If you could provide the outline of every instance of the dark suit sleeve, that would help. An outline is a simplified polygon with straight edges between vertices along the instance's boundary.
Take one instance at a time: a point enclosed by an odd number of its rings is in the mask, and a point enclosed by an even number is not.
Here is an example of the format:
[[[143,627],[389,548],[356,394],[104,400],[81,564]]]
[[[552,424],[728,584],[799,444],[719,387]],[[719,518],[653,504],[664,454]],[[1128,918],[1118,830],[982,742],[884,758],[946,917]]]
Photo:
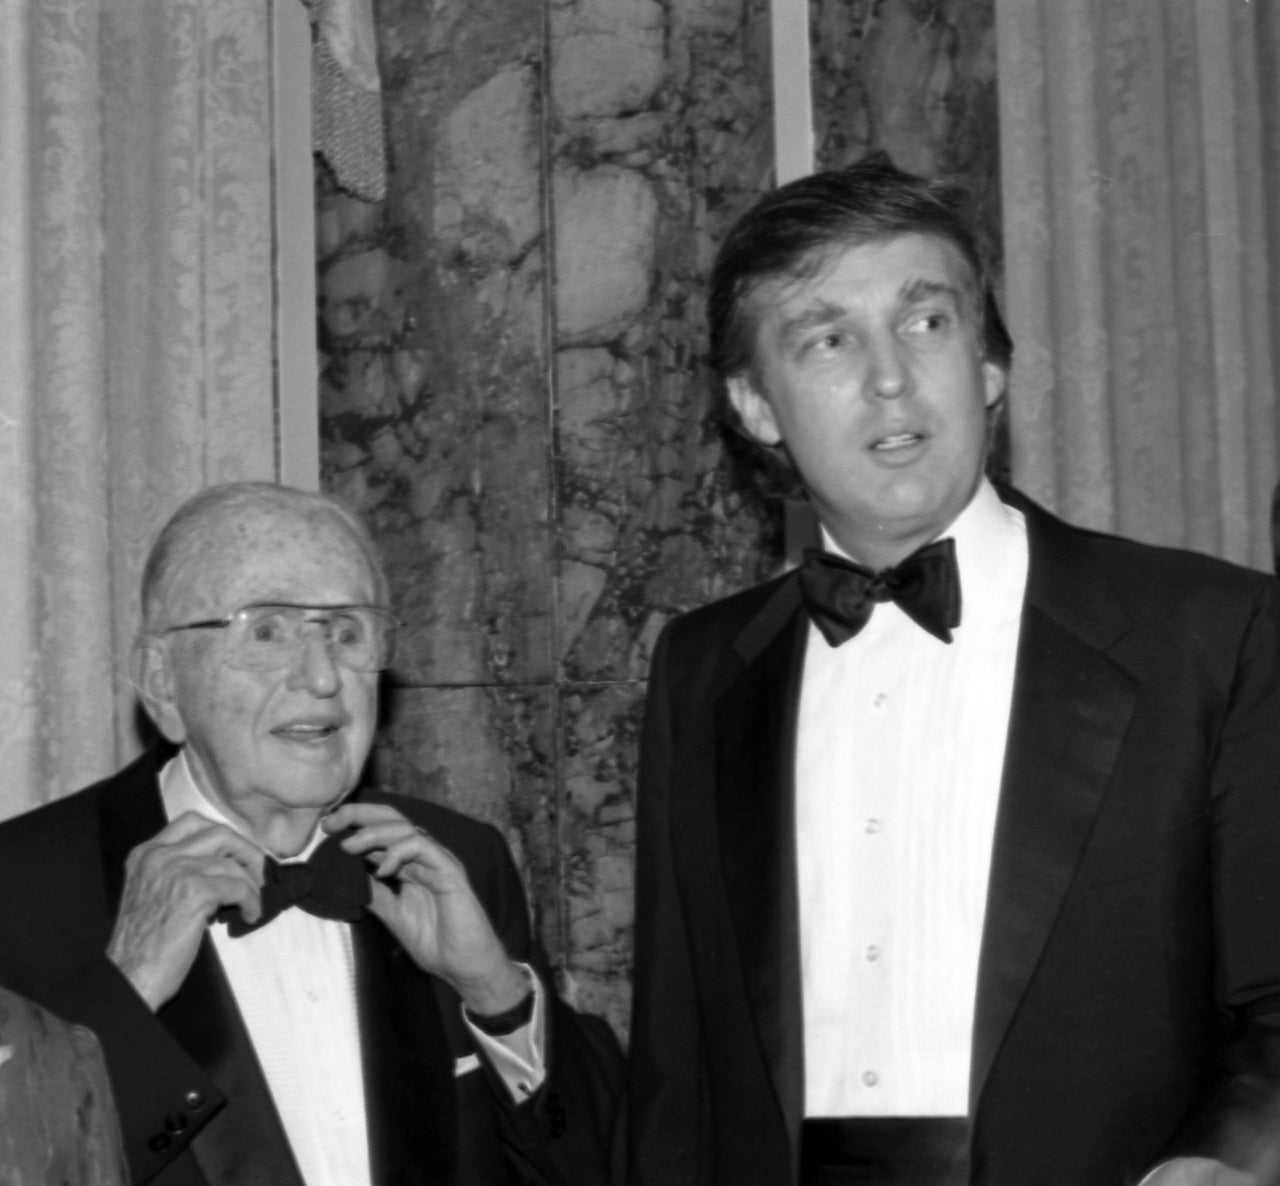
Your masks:
[[[88,962],[58,984],[50,985],[45,995],[47,1006],[65,1019],[89,1027],[97,1036],[103,1049],[115,1094],[131,1181],[140,1185],[152,1180],[186,1149],[196,1134],[225,1104],[225,1098],[211,1079],[170,1034],[105,955]]]
[[[608,1181],[610,1149],[623,1076],[623,1060],[617,1040],[603,1019],[576,1012],[557,997],[551,973],[531,934],[527,904],[522,884],[504,839],[495,829],[466,820],[464,832],[451,836],[441,830],[439,819],[427,821],[437,838],[466,864],[470,880],[510,958],[530,965],[542,981],[546,1006],[546,1080],[527,1101],[516,1104],[499,1074],[483,1058],[491,1102],[514,1181],[536,1186],[601,1186]],[[460,1022],[462,1004],[454,998],[453,1007]]]
[[[690,1183],[705,1180],[697,1160],[707,1152],[699,1135],[707,1129],[707,1079],[687,929],[672,857],[670,806],[674,716],[673,689],[681,686],[671,668],[670,628],[659,637],[651,664],[640,754],[640,773],[637,794],[637,865],[634,988],[624,1155],[631,1184]]]
[[[1166,1155],[1208,1156],[1256,1175],[1259,1183],[1280,1183],[1280,607],[1276,604],[1280,585],[1271,583],[1260,594],[1240,644],[1216,753],[1211,756],[1211,862],[1217,959],[1216,996],[1230,1030],[1221,1075]]]
[[[151,1180],[185,1150],[194,1135],[226,1102],[211,1080],[187,1054],[104,954],[112,923],[99,878],[101,860],[89,791],[8,822],[0,830],[0,891],[6,906],[0,913],[0,982],[27,996],[64,1020],[89,1027],[99,1039],[107,1064],[132,1181],[140,1186]]]

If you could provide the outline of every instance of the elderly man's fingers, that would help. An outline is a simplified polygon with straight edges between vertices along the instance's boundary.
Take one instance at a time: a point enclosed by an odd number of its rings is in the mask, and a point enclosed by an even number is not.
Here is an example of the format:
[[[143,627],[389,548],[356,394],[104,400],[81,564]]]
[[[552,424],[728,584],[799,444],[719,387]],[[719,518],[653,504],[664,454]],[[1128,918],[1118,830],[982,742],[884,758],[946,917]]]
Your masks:
[[[417,827],[396,813],[395,818],[376,820],[360,826],[341,842],[345,851],[365,856],[373,864],[376,878],[386,878],[399,875],[439,890],[457,889],[467,884],[465,869],[452,853],[422,829]]]
[[[192,812],[186,812],[149,840],[130,852],[127,869],[140,865],[160,869],[172,862],[193,858],[223,858],[233,860],[251,873],[256,883],[261,886],[266,855],[242,835],[226,825],[209,820]]]
[[[341,805],[332,812],[322,818],[321,826],[327,833],[337,833],[353,827],[359,828],[380,823],[409,823],[400,811],[388,804],[370,803],[354,803],[349,802]]]
[[[222,906],[238,907],[247,921],[255,921],[261,914],[262,860],[251,860],[242,838],[224,826],[197,827],[185,818],[130,853],[120,908],[108,943],[107,954],[154,1010],[176,994],[190,968],[209,919]]]
[[[382,880],[396,877],[414,881],[435,891],[447,892],[462,888],[468,884],[464,870],[451,854],[419,833],[413,833],[373,847],[366,855],[374,864],[374,876]]]
[[[168,826],[176,830],[182,824],[182,830],[166,837],[167,829],[156,836],[156,840],[190,854],[223,857],[233,860],[253,873],[261,883],[266,854],[243,835],[227,825],[196,816],[192,813],[185,813]]]
[[[191,874],[197,893],[205,896],[207,920],[224,907],[238,907],[247,922],[255,922],[261,914],[261,880],[253,878],[250,871],[234,859],[212,860]]]
[[[240,906],[247,917],[256,918],[260,912],[261,883],[254,873],[232,857],[186,856],[169,860],[157,871],[143,868],[141,874],[127,880],[114,933],[134,951],[151,948],[161,951],[168,946],[187,946],[197,940],[208,920],[223,906]]]

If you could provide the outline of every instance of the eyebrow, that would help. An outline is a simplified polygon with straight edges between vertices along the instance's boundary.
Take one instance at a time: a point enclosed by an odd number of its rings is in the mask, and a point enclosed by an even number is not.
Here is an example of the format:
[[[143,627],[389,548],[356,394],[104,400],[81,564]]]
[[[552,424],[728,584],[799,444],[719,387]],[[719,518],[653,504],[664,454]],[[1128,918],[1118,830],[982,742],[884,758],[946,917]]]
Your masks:
[[[815,302],[788,319],[779,327],[778,336],[780,342],[784,344],[791,342],[811,329],[830,324],[843,316],[845,312],[843,305],[823,299]]]
[[[785,321],[779,328],[778,335],[780,342],[784,344],[791,342],[811,329],[831,324],[844,316],[846,311],[843,305],[829,300],[820,299]],[[899,291],[899,299],[904,306],[911,306],[936,297],[947,297],[958,309],[964,306],[964,293],[954,285],[941,281],[918,278],[904,283]]]
[[[900,291],[900,298],[904,304],[915,304],[933,297],[942,296],[948,297],[958,306],[963,305],[963,294],[956,286],[939,281],[918,279],[905,283]]]

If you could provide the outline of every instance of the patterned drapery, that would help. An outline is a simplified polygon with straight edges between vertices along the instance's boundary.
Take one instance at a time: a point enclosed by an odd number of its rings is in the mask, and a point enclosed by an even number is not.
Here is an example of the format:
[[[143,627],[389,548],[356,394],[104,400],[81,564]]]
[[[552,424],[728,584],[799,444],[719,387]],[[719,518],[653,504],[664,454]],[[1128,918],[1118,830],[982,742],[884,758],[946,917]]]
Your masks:
[[[0,467],[6,503],[0,521],[0,602],[6,615],[0,641],[0,816],[10,815],[107,774],[136,748],[135,701],[126,679],[140,565],[153,531],[184,496],[213,481],[275,475],[270,34],[272,8],[252,0],[0,0]]]
[[[1270,284],[1277,265],[1277,67],[1280,63],[1274,4],[1231,0],[997,0],[1007,310],[1017,346],[1010,403],[1013,476],[1028,492],[1075,521],[1155,542],[1189,547],[1270,569],[1268,517],[1276,469],[1276,317]]]

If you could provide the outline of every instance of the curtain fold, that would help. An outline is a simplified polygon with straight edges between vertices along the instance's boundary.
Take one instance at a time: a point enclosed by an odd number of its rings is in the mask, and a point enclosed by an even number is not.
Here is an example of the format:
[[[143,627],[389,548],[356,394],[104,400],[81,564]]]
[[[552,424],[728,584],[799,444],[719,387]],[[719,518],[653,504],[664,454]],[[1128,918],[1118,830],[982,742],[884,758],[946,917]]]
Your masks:
[[[997,0],[1006,300],[1016,350],[1009,405],[1013,475],[1028,492],[1075,521],[1154,542],[1206,551],[1270,570],[1269,512],[1276,475],[1276,418],[1272,257],[1275,241],[1268,197],[1280,179],[1264,102],[1278,60],[1264,5],[1171,0]]]
[[[0,816],[10,815],[110,772],[136,749],[135,702],[126,678],[141,561],[154,530],[182,498],[212,481],[276,475],[271,130],[271,7],[246,0],[0,0],[0,466],[7,498],[0,520],[0,594],[10,616],[0,640]]]

